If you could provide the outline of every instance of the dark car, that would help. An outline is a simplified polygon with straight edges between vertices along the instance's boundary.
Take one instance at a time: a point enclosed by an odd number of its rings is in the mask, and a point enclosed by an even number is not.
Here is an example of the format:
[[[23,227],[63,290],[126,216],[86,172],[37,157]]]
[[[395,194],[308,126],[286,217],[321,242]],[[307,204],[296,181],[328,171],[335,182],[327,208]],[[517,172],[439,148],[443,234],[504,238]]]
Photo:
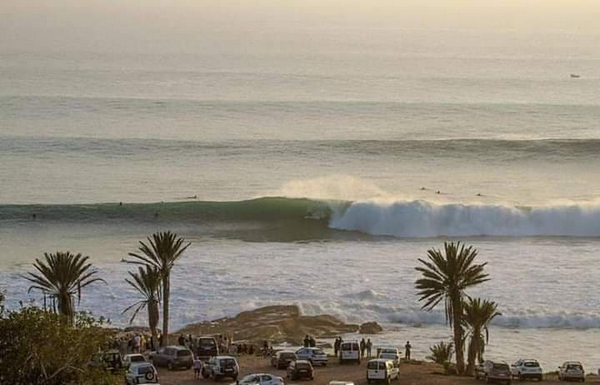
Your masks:
[[[115,373],[119,371],[123,368],[123,362],[122,358],[120,354],[117,350],[110,350],[108,351],[94,354],[89,364],[89,366],[96,368],[105,370],[110,372]]]
[[[182,368],[191,369],[193,362],[193,354],[189,349],[182,346],[169,346],[167,347],[160,347],[155,353],[151,355],[151,361],[156,366],[163,366],[171,370],[178,368]]]
[[[283,369],[287,368],[290,362],[297,360],[296,354],[292,351],[287,351],[283,350],[278,352],[271,358],[271,364],[274,368],[279,369]]]
[[[498,382],[502,382],[508,385],[510,385],[512,381],[512,374],[510,368],[508,364],[504,362],[496,362],[488,360],[482,363],[481,363],[475,367],[475,375],[476,379],[484,379],[487,383]]]
[[[197,343],[196,355],[203,360],[208,358],[217,356],[219,354],[218,345],[216,339],[212,337],[199,337]]]
[[[298,380],[303,378],[307,378],[311,380],[314,380],[313,368],[312,364],[308,361],[304,360],[298,360],[294,361],[291,361],[287,369],[287,377],[292,380]]]

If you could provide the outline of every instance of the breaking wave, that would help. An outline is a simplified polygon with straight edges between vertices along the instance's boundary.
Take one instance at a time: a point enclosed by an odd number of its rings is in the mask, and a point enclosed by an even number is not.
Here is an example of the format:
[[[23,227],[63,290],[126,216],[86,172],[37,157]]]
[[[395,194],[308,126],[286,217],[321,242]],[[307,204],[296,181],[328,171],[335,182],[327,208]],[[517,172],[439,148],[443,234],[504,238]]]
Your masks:
[[[349,322],[359,323],[374,320],[386,324],[397,324],[417,326],[440,325],[446,325],[445,315],[442,310],[428,312],[420,309],[393,305],[390,300],[378,299],[374,301],[369,298],[356,301],[344,300],[340,302],[330,301],[326,303],[300,303],[299,305],[304,312],[309,315],[324,314],[332,314]],[[502,308],[502,315],[497,317],[492,321],[492,325],[505,328],[524,329],[538,328],[551,329],[600,329],[600,314],[593,312],[553,311],[511,309]]]
[[[0,205],[0,224],[8,225],[12,222],[24,223],[34,222],[38,225],[48,222],[72,223],[76,224],[87,223],[111,225],[149,223],[166,225],[177,224],[179,228],[194,224],[207,224],[220,222],[237,223],[251,222],[267,226],[284,228],[287,233],[300,232],[310,226],[312,238],[328,238],[334,230],[358,232],[373,236],[390,236],[404,238],[421,238],[471,236],[530,237],[535,236],[600,237],[600,204],[565,204],[534,207],[522,207],[486,204],[436,203],[418,200],[412,201],[341,201],[275,197],[266,197],[249,200],[230,202],[207,202],[197,201],[139,204],[120,203],[63,205]]]
[[[336,229],[362,232],[374,235],[423,238],[447,236],[495,236],[518,237],[543,236],[593,237],[600,236],[600,204],[575,204],[538,207],[515,207],[499,205],[467,204],[439,204],[422,201],[404,201],[386,202],[366,201],[353,203],[341,213],[334,215],[330,223],[331,227]]]

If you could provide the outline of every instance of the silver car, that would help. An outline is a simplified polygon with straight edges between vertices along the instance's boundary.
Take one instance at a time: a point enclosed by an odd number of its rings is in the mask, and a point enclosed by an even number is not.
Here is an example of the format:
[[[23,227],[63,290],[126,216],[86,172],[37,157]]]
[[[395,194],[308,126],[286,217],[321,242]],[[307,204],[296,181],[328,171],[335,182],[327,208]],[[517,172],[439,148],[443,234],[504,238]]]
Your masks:
[[[567,361],[562,364],[559,368],[559,374],[558,376],[560,381],[574,380],[584,382],[585,380],[585,372],[581,363],[577,361]]]
[[[309,361],[313,365],[321,365],[326,366],[328,362],[328,357],[326,353],[322,349],[314,347],[304,347],[296,351],[297,358],[301,360],[305,360]]]

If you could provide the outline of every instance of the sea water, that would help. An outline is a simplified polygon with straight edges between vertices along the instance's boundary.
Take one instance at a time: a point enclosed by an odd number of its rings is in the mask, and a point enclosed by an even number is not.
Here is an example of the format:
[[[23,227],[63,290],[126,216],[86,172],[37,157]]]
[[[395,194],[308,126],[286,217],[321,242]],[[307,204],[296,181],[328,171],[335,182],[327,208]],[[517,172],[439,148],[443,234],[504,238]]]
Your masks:
[[[131,266],[120,261],[153,231],[172,229],[194,243],[172,270],[171,326],[174,330],[188,323],[212,319],[269,304],[298,304],[306,314],[332,314],[350,322],[379,321],[389,331],[375,338],[376,343],[402,346],[411,339],[415,358],[423,358],[431,345],[451,337],[441,307],[429,312],[421,311],[414,285],[418,260],[448,240],[461,240],[476,247],[492,280],[468,291],[497,302],[502,313],[492,324],[488,356],[500,359],[539,358],[548,372],[565,360],[580,360],[592,371],[600,365],[600,302],[598,295],[600,276],[600,128],[600,60],[594,53],[569,56],[554,54],[449,54],[430,52],[358,52],[314,53],[210,55],[94,54],[2,54],[0,73],[0,284],[12,308],[20,301],[41,301],[20,275],[32,270],[31,263],[45,252],[65,250],[87,254],[107,283],[86,287],[79,307],[110,318],[116,326],[126,326],[129,318],[120,312],[137,299],[124,280]],[[570,79],[570,72],[583,72],[581,79]],[[135,324],[146,322],[142,313]]]

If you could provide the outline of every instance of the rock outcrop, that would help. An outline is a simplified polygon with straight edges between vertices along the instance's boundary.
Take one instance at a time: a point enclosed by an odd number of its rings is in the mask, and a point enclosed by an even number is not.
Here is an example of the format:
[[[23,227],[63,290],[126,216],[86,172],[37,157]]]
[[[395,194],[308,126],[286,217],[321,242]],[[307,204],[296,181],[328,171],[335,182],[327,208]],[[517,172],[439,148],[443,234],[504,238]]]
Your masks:
[[[341,334],[358,332],[359,326],[354,324],[347,324],[336,318],[328,315],[306,316],[301,314],[300,309],[296,306],[270,306],[243,312],[232,318],[224,318],[208,322],[204,322],[188,325],[176,333],[181,333],[197,335],[212,335],[223,334],[232,335],[235,341],[255,343],[261,343],[266,340],[276,343],[286,342],[296,345],[301,345],[305,335],[311,335],[317,338],[333,338]]]
[[[376,322],[368,322],[360,325],[359,332],[361,334],[377,334],[383,331],[383,328]]]

